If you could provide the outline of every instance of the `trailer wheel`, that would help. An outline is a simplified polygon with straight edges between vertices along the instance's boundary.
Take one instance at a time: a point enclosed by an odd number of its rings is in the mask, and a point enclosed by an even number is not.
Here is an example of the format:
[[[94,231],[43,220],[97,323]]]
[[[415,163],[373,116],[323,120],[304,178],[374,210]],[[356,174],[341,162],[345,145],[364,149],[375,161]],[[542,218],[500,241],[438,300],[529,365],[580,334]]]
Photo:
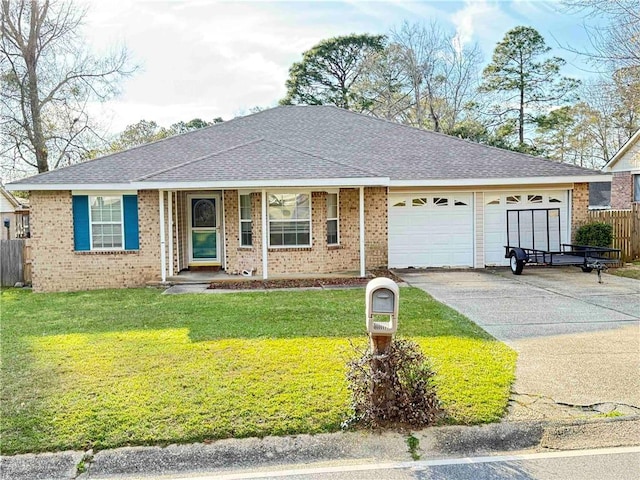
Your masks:
[[[589,273],[593,271],[593,269],[592,267],[582,266],[581,268],[584,273]]]
[[[522,273],[524,265],[524,261],[523,260],[519,260],[516,255],[513,251],[510,256],[510,266],[511,270],[514,275],[519,275]]]

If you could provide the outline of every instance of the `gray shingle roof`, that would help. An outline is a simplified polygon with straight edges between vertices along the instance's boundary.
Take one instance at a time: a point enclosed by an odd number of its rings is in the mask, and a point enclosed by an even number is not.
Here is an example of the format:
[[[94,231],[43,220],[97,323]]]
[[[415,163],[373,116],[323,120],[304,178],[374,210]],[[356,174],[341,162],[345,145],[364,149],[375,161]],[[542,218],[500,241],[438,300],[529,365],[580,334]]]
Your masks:
[[[487,146],[441,134],[417,129],[328,106],[287,106],[275,108],[82,163],[21,180],[13,184],[45,185],[66,184],[118,184],[148,182],[242,181],[376,177],[410,181],[552,177],[571,177],[601,174],[596,171]]]
[[[238,180],[238,169],[243,168],[242,180],[302,179],[323,178],[347,178],[370,177],[370,173],[361,169],[341,164],[318,156],[305,153],[264,139],[255,141],[220,152],[146,176],[139,180],[147,181],[188,182],[200,177],[213,178],[219,181],[231,181]]]

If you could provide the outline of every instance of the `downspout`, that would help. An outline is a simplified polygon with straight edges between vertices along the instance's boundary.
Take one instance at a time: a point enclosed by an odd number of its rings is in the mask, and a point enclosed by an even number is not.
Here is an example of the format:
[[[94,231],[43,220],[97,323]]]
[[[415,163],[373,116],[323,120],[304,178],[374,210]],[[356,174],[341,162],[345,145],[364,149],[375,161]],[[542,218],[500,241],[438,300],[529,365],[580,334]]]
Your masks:
[[[180,198],[177,191],[175,195],[176,209],[176,215],[175,230],[176,248],[176,252],[178,272],[182,269],[181,255],[181,249],[180,251],[181,246],[179,226],[179,219],[181,210],[180,207]]]
[[[225,210],[225,192],[223,189],[221,192],[221,207],[220,222],[222,226],[222,230],[220,246],[221,252],[221,265],[223,270],[226,271],[227,267],[226,242],[226,224],[225,217],[226,219]]]
[[[173,194],[172,190],[167,192],[168,198],[168,208],[169,230],[169,250],[168,248],[169,256],[169,277],[173,277],[174,273],[174,243],[173,230],[174,232],[173,224],[174,226],[173,217]]]
[[[264,188],[261,193],[262,233],[262,268],[263,278],[265,281],[268,277],[268,256],[267,233],[267,200],[266,191]]]
[[[359,190],[359,226],[360,248],[360,277],[364,278],[366,275],[365,242],[365,237],[364,239],[365,232],[364,209],[364,187],[360,185]]]
[[[159,208],[160,230],[160,243],[161,265],[161,280],[163,283],[166,282],[166,248],[165,229],[164,206],[164,190],[159,190]]]
[[[573,241],[572,235],[573,231],[572,225],[573,221],[573,187],[567,191],[568,202],[567,211],[567,243],[572,243]],[[563,243],[561,239],[560,243]],[[573,185],[575,188],[575,183]]]

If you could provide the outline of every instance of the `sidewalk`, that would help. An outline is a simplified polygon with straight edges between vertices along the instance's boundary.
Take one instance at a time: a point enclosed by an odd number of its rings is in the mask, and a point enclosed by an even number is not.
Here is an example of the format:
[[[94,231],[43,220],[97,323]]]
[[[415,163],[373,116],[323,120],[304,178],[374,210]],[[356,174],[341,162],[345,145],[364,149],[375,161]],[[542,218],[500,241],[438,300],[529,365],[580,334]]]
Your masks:
[[[330,462],[334,464],[354,462],[411,461],[412,457],[407,446],[408,433],[343,432],[345,433],[222,440],[206,444],[170,445],[166,447],[128,447],[102,451],[95,453],[78,451],[2,457],[1,476],[2,480],[83,479],[101,479],[114,478],[127,479],[172,478],[200,473],[221,474],[240,469],[300,464],[315,464]],[[480,426],[457,426],[435,427],[412,433],[419,441],[417,452],[422,460],[440,458],[496,454],[500,452],[566,450],[640,445],[640,417],[632,417],[565,422],[524,422],[502,423]]]

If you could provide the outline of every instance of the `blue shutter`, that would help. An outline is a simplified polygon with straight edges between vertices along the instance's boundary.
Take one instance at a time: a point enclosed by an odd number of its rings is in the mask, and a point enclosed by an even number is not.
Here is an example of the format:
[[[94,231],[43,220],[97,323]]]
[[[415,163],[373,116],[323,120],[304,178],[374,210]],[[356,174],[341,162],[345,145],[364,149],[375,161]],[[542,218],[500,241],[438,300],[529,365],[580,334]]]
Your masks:
[[[85,251],[90,250],[90,239],[89,216],[89,203],[87,195],[72,196],[73,223],[74,235],[74,249],[77,251]]]
[[[137,195],[123,195],[124,226],[125,246],[125,250],[139,250],[139,237],[138,214],[138,206]]]

